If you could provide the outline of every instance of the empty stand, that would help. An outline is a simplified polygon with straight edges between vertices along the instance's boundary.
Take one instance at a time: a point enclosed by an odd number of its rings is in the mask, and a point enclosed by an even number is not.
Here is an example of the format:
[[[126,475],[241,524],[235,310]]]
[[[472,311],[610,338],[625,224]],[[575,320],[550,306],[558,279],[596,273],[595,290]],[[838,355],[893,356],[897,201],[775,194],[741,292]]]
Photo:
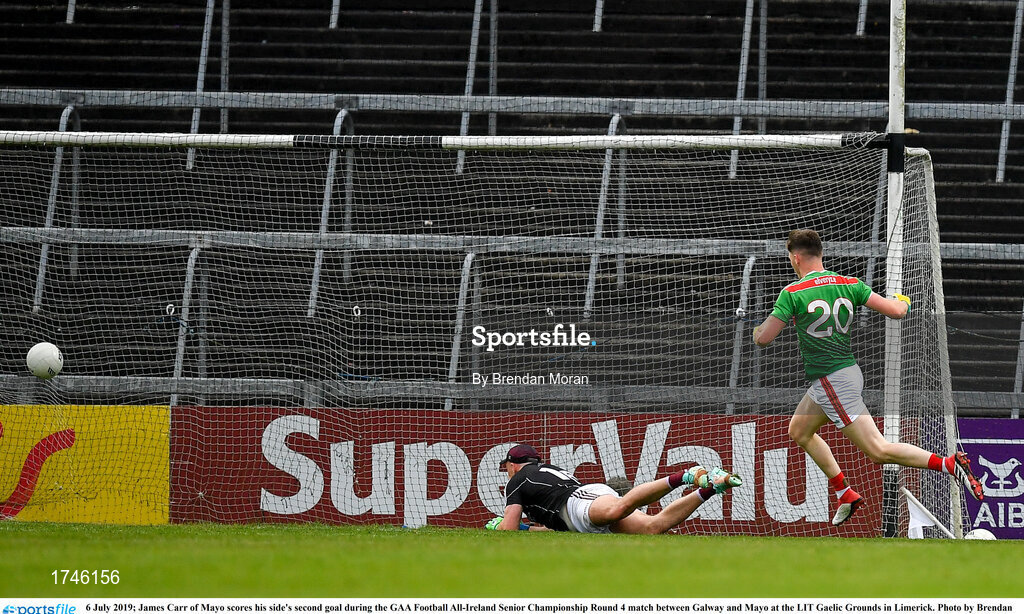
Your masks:
[[[500,3],[497,82],[499,95],[735,99],[745,2],[738,0],[676,4],[650,0],[606,2],[602,32],[592,32],[593,3],[527,0]],[[296,0],[286,4],[256,0],[232,7],[229,55],[231,91],[409,94],[463,94],[474,5],[466,0],[439,0],[428,4],[394,0],[342,0],[338,28],[329,28],[329,1]],[[71,90],[110,89],[194,91],[204,18],[202,3],[188,2],[129,5],[123,2],[79,2],[74,24],[64,24],[66,5],[9,2],[0,7],[2,39],[0,78],[6,87]],[[855,35],[857,1],[776,0],[768,4],[766,93],[771,100],[886,100],[888,27],[887,2],[871,2],[865,36]],[[910,118],[905,123],[915,131],[908,144],[928,148],[935,159],[940,230],[943,243],[1024,243],[1024,216],[1019,212],[1024,189],[1024,135],[1011,133],[1005,183],[995,183],[1000,121]],[[1004,102],[1013,22],[1013,2],[914,2],[908,12],[907,102]],[[1002,391],[1012,390],[1024,293],[1024,264],[995,259],[983,262],[946,260],[944,274],[955,388],[963,390]],[[188,131],[191,108],[90,107],[87,100],[80,110],[84,130]],[[335,111],[283,109],[231,110],[231,132],[328,133]],[[355,111],[356,130],[363,134],[452,134],[458,131],[459,113]],[[607,127],[607,116],[510,113],[497,116],[499,134],[603,133]],[[733,118],[628,116],[626,120],[630,133],[730,131]],[[819,120],[768,118],[767,131],[884,130],[884,118]],[[2,129],[53,129],[61,108],[25,105],[4,108],[0,123]],[[220,89],[220,37],[217,15],[205,88],[211,92]],[[489,63],[481,52],[474,94],[486,94]],[[757,97],[756,43],[743,96]],[[200,131],[218,131],[218,113],[210,109],[203,113]],[[486,132],[488,116],[475,113],[469,132]],[[89,201],[84,206],[99,211],[117,203]],[[1024,83],[1018,82],[1013,99],[1024,100]],[[485,50],[490,36],[485,26],[480,41]],[[756,120],[747,119],[743,130],[755,130]]]

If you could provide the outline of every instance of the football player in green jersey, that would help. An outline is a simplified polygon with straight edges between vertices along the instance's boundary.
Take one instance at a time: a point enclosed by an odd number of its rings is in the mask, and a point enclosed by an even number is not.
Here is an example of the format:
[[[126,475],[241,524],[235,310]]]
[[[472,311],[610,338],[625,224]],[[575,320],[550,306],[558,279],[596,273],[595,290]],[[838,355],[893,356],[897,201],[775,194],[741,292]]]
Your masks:
[[[850,329],[856,308],[863,305],[890,318],[903,319],[910,310],[911,300],[898,292],[893,298],[886,298],[874,292],[859,279],[824,269],[821,237],[813,230],[794,230],[789,233],[786,245],[791,263],[799,279],[782,289],[770,316],[753,331],[754,342],[761,347],[769,345],[791,321],[795,325],[806,375],[812,384],[797,407],[789,425],[789,436],[808,453],[828,478],[840,504],[831,523],[839,525],[846,521],[863,502],[863,498],[848,486],[845,478],[828,445],[816,432],[830,421],[876,464],[890,463],[944,472],[960,479],[976,499],[983,499],[983,488],[971,471],[968,457],[958,451],[947,457],[942,457],[910,444],[889,442],[884,438],[871,418],[862,397],[863,377],[850,346]]]

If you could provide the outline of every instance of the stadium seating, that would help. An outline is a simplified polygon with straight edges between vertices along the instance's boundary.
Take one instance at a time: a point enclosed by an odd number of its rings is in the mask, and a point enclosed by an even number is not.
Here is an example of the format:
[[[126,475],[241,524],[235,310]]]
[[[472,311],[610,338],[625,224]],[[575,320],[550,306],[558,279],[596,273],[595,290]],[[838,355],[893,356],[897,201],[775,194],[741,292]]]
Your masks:
[[[499,17],[497,94],[525,95],[735,99],[745,2],[738,0],[678,3],[616,0],[606,3],[602,32],[593,32],[593,4],[560,0],[501,2]],[[463,93],[474,3],[464,0],[436,0],[425,10],[420,3],[397,0],[342,0],[338,28],[329,28],[330,1],[293,0],[284,7],[268,0],[255,0],[232,7],[229,91],[430,94]],[[74,24],[64,24],[66,3],[38,4],[11,2],[0,5],[1,76],[6,88],[195,90],[204,14],[201,2],[129,4],[100,0],[79,3]],[[766,94],[769,99],[885,101],[887,88],[888,2],[870,2],[864,37],[855,35],[858,1],[783,0],[769,3]],[[935,159],[941,235],[943,243],[1023,243],[1024,137],[1019,128],[1011,135],[1005,182],[995,182],[1000,121],[916,119],[909,117],[910,144],[929,148]],[[910,4],[908,18],[907,102],[1004,102],[1013,22],[1012,2],[954,2]],[[986,262],[946,260],[944,272],[955,390],[1011,391],[1016,366],[1024,281],[1024,263],[993,260]],[[191,109],[113,108],[87,107],[81,110],[83,130],[187,131]],[[232,110],[230,128],[234,132],[328,133],[334,112],[281,110]],[[363,134],[452,134],[458,131],[459,114],[359,111],[356,130]],[[508,113],[497,118],[499,133],[600,133],[606,129],[608,117]],[[632,133],[731,130],[732,118],[628,117]],[[885,118],[820,120],[769,118],[768,131],[884,130]],[[0,119],[2,129],[51,129],[56,126],[59,107],[7,106]],[[218,13],[205,89],[220,90]],[[487,6],[474,94],[487,94]],[[757,97],[757,21],[744,96]],[[217,112],[204,112],[200,131],[218,131]],[[471,134],[487,131],[487,115],[472,117]],[[1024,82],[1017,82],[1015,101],[1024,100]],[[745,119],[744,130],[755,130],[757,119]]]

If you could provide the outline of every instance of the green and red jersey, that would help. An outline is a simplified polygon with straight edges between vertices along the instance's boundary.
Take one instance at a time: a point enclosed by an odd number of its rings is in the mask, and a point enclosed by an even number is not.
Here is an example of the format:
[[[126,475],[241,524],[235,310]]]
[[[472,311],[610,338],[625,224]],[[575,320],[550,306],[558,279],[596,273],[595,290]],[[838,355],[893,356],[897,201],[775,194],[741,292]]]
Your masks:
[[[872,292],[870,288],[857,278],[843,276],[830,271],[816,271],[808,274],[798,281],[787,285],[780,293],[771,315],[785,322],[794,324],[797,330],[800,350],[807,377],[812,380],[826,376],[842,368],[857,364],[851,348],[849,331],[853,321],[855,309],[866,303]]]

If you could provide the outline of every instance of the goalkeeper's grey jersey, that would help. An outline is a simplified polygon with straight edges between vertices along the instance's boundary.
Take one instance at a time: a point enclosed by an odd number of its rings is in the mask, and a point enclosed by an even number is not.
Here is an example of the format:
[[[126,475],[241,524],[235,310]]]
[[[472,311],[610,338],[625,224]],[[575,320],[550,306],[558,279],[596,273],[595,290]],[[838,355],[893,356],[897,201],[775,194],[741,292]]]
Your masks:
[[[573,492],[581,486],[580,482],[574,477],[558,467],[549,464],[533,463],[525,466],[512,477],[506,486],[506,505],[521,504],[529,520],[557,531],[568,531],[569,529],[560,516],[559,512]]]

